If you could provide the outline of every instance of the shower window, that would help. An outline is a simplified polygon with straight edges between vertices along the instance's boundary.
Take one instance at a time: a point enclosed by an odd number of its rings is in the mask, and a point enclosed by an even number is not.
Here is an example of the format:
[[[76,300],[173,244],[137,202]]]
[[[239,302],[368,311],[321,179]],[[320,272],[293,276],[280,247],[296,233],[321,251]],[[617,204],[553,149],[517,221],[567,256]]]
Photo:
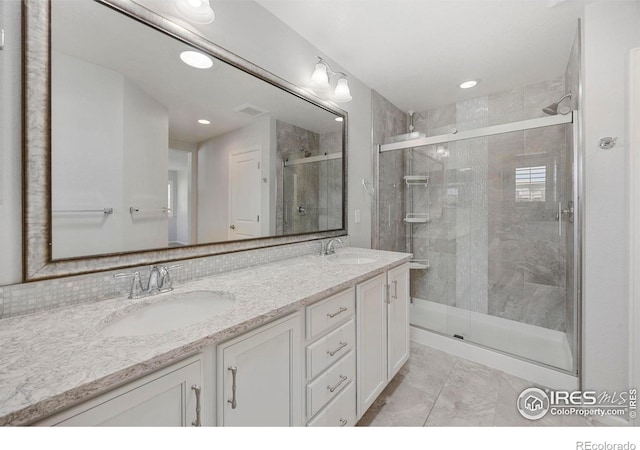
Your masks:
[[[515,169],[515,198],[516,202],[545,202],[546,178],[546,166],[536,166],[534,167],[521,167]]]

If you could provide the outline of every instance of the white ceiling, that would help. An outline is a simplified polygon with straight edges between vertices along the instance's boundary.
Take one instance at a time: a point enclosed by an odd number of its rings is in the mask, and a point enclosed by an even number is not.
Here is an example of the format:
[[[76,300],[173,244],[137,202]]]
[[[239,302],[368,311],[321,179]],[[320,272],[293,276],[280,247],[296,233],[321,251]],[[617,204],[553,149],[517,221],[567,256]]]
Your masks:
[[[352,74],[405,111],[416,111],[505,90],[553,78],[564,73],[583,7],[583,1],[541,0],[462,1],[456,0],[258,0],[258,2]],[[458,87],[461,81],[479,79],[479,84],[473,89],[463,90]]]
[[[319,133],[342,130],[342,125],[334,120],[335,116],[329,112],[216,59],[212,68],[204,70],[191,68],[180,61],[178,54],[191,48],[184,43],[144,25],[95,2],[70,0],[53,2],[52,11],[52,47],[54,51],[52,63],[56,64],[55,51],[76,57],[112,70],[124,75],[157,100],[169,111],[169,139],[189,143],[198,143],[232,130],[244,127],[254,119],[233,110],[245,104],[251,104],[269,112],[273,118]],[[199,125],[197,119],[207,119],[211,121],[210,125]]]

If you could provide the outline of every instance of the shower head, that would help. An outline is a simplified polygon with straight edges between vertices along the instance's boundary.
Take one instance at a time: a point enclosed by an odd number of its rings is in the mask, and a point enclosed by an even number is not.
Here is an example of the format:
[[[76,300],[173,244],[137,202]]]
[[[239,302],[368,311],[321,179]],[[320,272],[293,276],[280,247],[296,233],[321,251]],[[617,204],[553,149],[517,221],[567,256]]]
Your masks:
[[[570,91],[569,93],[560,98],[558,101],[544,108],[543,107],[543,112],[549,115],[566,114],[571,110],[570,107],[564,106],[559,109],[559,105],[564,99],[573,97]]]

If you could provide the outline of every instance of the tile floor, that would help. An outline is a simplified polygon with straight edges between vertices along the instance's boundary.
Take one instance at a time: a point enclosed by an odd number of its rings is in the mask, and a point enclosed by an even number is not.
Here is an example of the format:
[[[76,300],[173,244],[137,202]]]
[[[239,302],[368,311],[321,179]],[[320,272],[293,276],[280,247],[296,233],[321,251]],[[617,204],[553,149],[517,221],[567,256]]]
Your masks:
[[[578,416],[548,416],[536,421],[531,421],[522,417],[516,409],[516,399],[525,388],[534,386],[534,383],[476,363],[412,342],[410,359],[360,420],[357,426],[591,426],[599,424],[591,419]]]

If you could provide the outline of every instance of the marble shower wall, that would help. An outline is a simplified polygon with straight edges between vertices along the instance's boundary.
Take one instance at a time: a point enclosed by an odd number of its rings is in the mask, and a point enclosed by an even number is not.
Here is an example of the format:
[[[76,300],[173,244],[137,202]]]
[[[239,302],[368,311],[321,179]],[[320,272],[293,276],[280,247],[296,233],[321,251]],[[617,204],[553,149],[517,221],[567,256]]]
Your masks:
[[[283,168],[281,162],[287,159],[291,160],[333,153],[342,152],[342,132],[335,132],[320,134],[277,120],[276,125],[276,156],[278,163],[276,173],[278,189],[276,201],[277,207],[276,230],[277,234],[293,234],[342,228],[342,159],[315,162],[290,166]],[[299,211],[300,206],[304,206],[304,212]]]
[[[413,225],[413,250],[417,258],[430,259],[430,271],[412,271],[411,296],[561,331],[565,331],[566,256],[566,234],[558,236],[555,212],[559,201],[564,201],[567,195],[564,175],[569,173],[567,156],[571,137],[566,135],[567,126],[556,126],[451,143],[438,149],[434,146],[405,152],[405,167],[411,167],[413,174],[425,174],[430,176],[430,187],[421,193],[414,187],[407,195],[407,205],[428,211],[432,219],[428,225]],[[449,133],[452,128],[464,130],[544,116],[542,108],[559,99],[565,92],[565,78],[559,77],[551,80],[416,113],[414,120],[416,130],[431,136]],[[515,202],[515,174],[516,168],[546,166],[546,200],[539,202]],[[425,155],[438,152],[446,155],[440,164]]]
[[[405,214],[404,202],[405,198],[405,186],[403,178],[405,174],[405,159],[402,151],[380,153],[379,164],[379,184],[376,188],[376,194],[379,199],[380,210],[376,211],[373,207],[372,222],[372,239],[375,249],[406,252],[406,227],[403,221]],[[407,117],[405,113],[375,91],[372,91],[372,130],[374,147],[383,143],[389,138],[407,132]]]

